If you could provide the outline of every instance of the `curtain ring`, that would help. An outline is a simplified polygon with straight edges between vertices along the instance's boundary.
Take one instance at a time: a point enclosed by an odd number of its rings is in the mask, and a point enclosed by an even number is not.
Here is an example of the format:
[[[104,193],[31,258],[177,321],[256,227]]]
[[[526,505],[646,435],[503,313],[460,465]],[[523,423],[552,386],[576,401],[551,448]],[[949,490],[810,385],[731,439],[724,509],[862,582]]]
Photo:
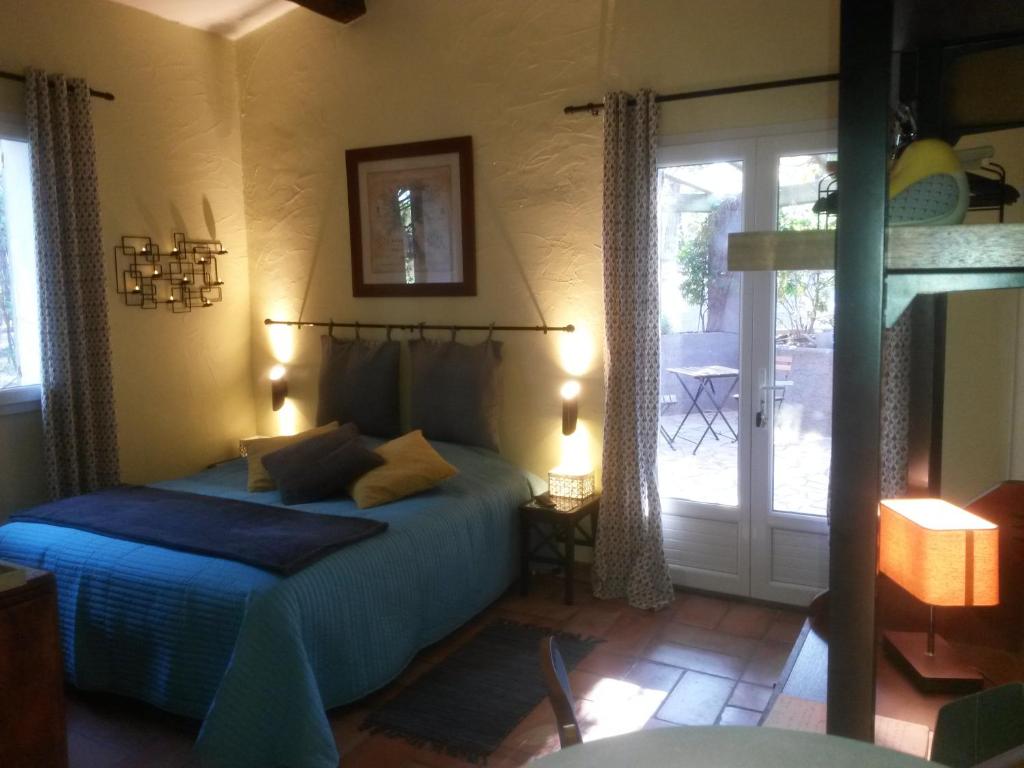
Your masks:
[[[354,324],[355,333],[355,337],[356,341],[361,339],[360,332],[360,323],[356,320]]]
[[[418,324],[420,340],[425,340],[424,330],[425,322],[421,322]]]
[[[456,326],[452,326],[451,329],[451,341],[455,343],[458,327]]]
[[[334,326],[333,319],[330,319],[328,324],[329,336],[334,337]]]
[[[495,326],[495,322],[492,322],[489,327],[487,338],[488,342],[492,340],[493,335]]]
[[[387,324],[386,329],[386,340],[390,342],[392,339],[392,326]]]

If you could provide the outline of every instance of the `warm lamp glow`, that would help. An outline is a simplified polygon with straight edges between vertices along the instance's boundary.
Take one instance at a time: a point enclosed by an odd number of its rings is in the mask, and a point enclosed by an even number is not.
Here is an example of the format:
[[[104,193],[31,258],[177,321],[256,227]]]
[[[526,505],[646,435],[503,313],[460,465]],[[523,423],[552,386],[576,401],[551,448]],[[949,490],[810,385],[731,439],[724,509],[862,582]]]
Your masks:
[[[269,374],[269,379],[272,381],[278,381],[284,378],[286,371],[285,367],[281,364],[277,364],[272,367]]]
[[[559,334],[559,356],[563,370],[572,376],[581,377],[591,372],[595,361],[596,351],[596,344],[594,336],[585,326],[576,323],[575,332]]]
[[[580,385],[578,381],[574,380],[570,380],[563,384],[560,390],[560,393],[563,400],[573,400],[577,398],[580,392]]]
[[[590,459],[590,433],[582,421],[573,432],[562,437],[561,460],[558,466],[550,470],[548,477],[550,495],[578,499],[586,498],[595,491],[594,471]]]
[[[982,606],[995,605],[999,603],[998,566],[998,527],[980,517],[939,499],[899,499],[882,501],[880,505],[880,536],[879,569],[891,579],[926,604],[936,606]]]
[[[275,412],[277,423],[276,435],[295,435],[299,430],[299,413],[294,403],[290,401],[285,401],[281,409]]]
[[[281,325],[268,326],[269,341],[273,358],[283,363],[289,363],[294,359],[295,351],[295,334],[298,332],[293,327]]]
[[[551,471],[569,474],[580,474],[592,471],[592,465],[590,459],[590,434],[584,422],[580,422],[574,433],[567,436],[563,436],[561,444],[561,459],[559,465]]]
[[[561,461],[559,465],[551,470],[548,476],[550,495],[578,499],[586,498],[594,492],[594,473],[590,458],[590,435],[584,423],[580,423],[573,434],[563,437]]]

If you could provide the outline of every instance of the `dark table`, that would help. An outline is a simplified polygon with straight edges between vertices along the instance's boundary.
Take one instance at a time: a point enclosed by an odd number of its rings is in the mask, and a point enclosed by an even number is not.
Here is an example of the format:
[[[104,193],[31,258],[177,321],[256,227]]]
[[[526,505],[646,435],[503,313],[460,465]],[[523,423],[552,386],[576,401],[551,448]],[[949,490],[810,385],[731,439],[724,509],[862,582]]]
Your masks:
[[[595,493],[582,500],[553,497],[556,507],[547,507],[532,500],[520,506],[521,556],[521,594],[526,595],[529,589],[530,563],[535,562],[557,565],[563,570],[565,579],[565,603],[572,605],[574,596],[575,548],[577,544],[594,547],[597,533],[600,493]],[[583,521],[589,519],[589,530],[583,526]],[[535,545],[532,540],[535,532],[539,540]]]
[[[690,402],[681,422],[668,440],[670,447],[674,448],[674,443],[687,420],[694,411],[700,415],[705,424],[705,428],[693,450],[694,455],[709,433],[718,441],[719,433],[714,430],[714,422],[720,418],[732,436],[733,441],[738,439],[737,433],[722,411],[722,406],[734,391],[738,383],[740,373],[738,369],[717,365],[703,366],[671,367],[666,370],[676,377]],[[706,410],[700,405],[700,397],[705,394],[714,408]],[[687,384],[687,379],[695,380],[698,384],[694,391]]]

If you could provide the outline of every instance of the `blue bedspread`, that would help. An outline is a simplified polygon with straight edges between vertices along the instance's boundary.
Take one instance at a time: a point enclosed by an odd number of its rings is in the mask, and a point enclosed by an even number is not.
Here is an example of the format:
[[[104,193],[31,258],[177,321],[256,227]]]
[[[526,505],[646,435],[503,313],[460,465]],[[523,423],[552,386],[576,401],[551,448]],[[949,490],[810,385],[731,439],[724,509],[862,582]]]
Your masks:
[[[376,508],[359,511],[350,499],[302,505],[298,509],[334,515],[365,516],[389,523],[389,531],[342,550],[285,579],[244,564],[115,539],[83,531],[22,522],[0,526],[0,558],[54,571],[57,577],[62,640],[68,681],[80,688],[109,691],[144,700],[162,709],[204,721],[195,747],[212,765],[246,767],[336,768],[339,757],[324,709],[357,700],[395,678],[419,650],[444,637],[496,599],[514,579],[516,562],[516,507],[532,493],[526,475],[489,451],[436,442],[437,450],[461,473],[428,493]],[[240,459],[185,479],[154,484],[164,488],[280,505],[278,492],[246,493],[246,463]]]

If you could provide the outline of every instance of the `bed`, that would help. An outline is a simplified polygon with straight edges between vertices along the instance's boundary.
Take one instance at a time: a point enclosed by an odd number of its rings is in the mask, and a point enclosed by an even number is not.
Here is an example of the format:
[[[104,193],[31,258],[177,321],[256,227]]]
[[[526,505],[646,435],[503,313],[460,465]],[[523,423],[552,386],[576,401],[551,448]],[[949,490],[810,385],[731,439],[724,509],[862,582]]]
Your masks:
[[[210,764],[235,767],[279,765],[294,768],[336,768],[339,758],[325,710],[359,699],[394,679],[420,649],[443,638],[494,601],[514,581],[517,561],[516,507],[531,496],[531,478],[491,451],[435,441],[434,448],[461,472],[434,490],[379,507],[360,511],[349,498],[302,505],[297,509],[331,515],[366,516],[389,523],[387,532],[345,548],[286,578],[237,562],[116,539],[85,531],[17,521],[0,527],[0,558],[55,572],[58,584],[60,621],[67,680],[78,688],[118,693],[203,722],[195,748]],[[279,505],[278,492],[246,493],[246,463],[236,459],[188,478],[154,484],[162,488]]]

